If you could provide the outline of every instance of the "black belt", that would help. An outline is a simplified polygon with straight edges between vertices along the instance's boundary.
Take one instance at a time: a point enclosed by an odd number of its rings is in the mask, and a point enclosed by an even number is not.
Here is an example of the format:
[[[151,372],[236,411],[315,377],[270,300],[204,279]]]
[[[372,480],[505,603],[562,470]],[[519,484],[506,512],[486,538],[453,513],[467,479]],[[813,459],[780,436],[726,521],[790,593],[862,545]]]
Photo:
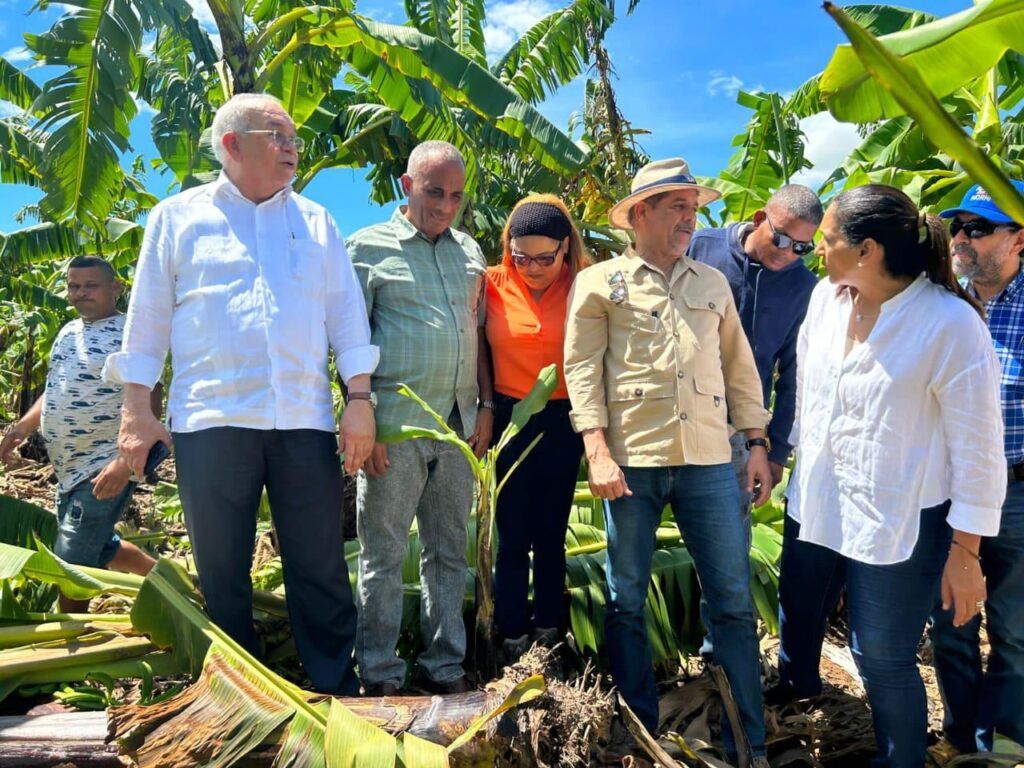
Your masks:
[[[1024,461],[1008,467],[1007,472],[1007,479],[1008,483],[1024,481]]]

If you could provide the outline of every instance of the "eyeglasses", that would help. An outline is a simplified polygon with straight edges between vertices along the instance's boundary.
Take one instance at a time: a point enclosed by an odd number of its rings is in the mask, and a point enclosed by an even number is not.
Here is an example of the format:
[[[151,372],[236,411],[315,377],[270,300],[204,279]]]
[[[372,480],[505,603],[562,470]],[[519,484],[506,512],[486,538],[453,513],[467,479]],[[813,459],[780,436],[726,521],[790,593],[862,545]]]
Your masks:
[[[246,130],[240,132],[246,134],[268,134],[272,136],[274,142],[277,147],[284,150],[294,148],[297,153],[301,153],[305,146],[305,141],[302,137],[287,135],[275,129],[260,129],[258,130]]]
[[[777,231],[769,217],[765,216],[772,233],[772,242],[775,247],[782,249],[792,248],[793,252],[798,256],[804,256],[814,251],[815,246],[813,241],[798,241],[784,233]]]
[[[955,238],[962,230],[970,240],[986,237],[991,235],[998,230],[1016,230],[1021,228],[1015,224],[1000,224],[984,219],[974,219],[966,221],[958,219],[953,219],[950,223],[949,231],[951,238]]]
[[[531,262],[535,262],[539,267],[549,267],[553,265],[562,247],[561,243],[553,252],[535,256],[531,256],[516,252],[511,252],[511,258],[514,264],[518,267],[528,267]]]

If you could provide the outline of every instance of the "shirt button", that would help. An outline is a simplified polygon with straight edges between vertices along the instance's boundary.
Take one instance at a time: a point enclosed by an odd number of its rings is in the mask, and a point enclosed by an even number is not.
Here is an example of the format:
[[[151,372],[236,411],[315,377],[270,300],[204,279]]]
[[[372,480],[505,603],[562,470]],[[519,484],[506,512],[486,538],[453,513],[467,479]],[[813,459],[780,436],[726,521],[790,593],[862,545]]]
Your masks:
[[[682,379],[684,378],[684,373],[682,372],[678,372],[677,374],[677,378]]]
[[[684,421],[687,420],[688,417],[686,413],[684,412],[685,413],[681,413],[679,418]]]
[[[634,396],[638,397],[642,396],[643,392],[644,391],[640,388],[636,388],[634,391]]]
[[[679,338],[679,334],[678,331],[673,331],[673,337],[678,339]]]
[[[708,302],[708,307],[713,310],[717,307],[716,306],[714,302]]]
[[[670,300],[674,300],[675,298],[674,294],[670,293],[669,296]]]

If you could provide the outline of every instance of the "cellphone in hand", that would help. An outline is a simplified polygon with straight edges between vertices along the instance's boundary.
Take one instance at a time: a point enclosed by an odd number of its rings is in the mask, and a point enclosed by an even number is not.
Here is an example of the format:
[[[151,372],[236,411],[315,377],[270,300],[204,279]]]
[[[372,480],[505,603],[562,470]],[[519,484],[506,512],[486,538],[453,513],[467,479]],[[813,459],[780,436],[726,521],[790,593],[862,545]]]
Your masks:
[[[150,448],[144,468],[144,475],[147,476],[151,475],[161,463],[171,455],[171,451],[164,442],[158,441]]]

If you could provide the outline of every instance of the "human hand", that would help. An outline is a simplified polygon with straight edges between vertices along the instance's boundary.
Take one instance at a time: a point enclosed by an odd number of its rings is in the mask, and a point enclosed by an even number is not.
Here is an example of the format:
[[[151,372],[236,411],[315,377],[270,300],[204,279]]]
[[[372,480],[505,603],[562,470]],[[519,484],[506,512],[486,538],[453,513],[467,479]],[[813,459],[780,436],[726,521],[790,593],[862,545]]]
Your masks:
[[[987,591],[979,560],[962,546],[954,544],[951,548],[942,574],[941,589],[942,608],[945,610],[954,609],[953,624],[957,627],[965,625],[978,614],[987,597]]]
[[[490,445],[493,432],[494,413],[492,409],[480,407],[477,411],[477,415],[475,429],[473,433],[467,440],[468,445],[472,448],[475,455],[478,459],[482,458]]]
[[[18,424],[14,424],[6,433],[0,441],[0,459],[5,465],[10,466],[15,465],[20,462],[20,457],[15,453],[15,449],[27,439],[30,433],[26,433],[20,428]]]
[[[344,466],[347,473],[353,474],[361,468],[374,449],[375,431],[374,409],[368,400],[351,400],[343,412],[339,431],[340,437],[338,453],[344,455]]]
[[[591,492],[594,496],[602,499],[613,500],[625,496],[631,496],[632,492],[627,485],[624,474],[618,464],[608,455],[601,455],[594,457],[588,457],[588,480]]]
[[[119,455],[106,465],[96,477],[91,481],[93,488],[93,494],[96,499],[101,500],[115,497],[124,490],[131,476],[131,470],[125,459]]]
[[[173,446],[170,435],[164,426],[151,411],[147,402],[144,408],[136,408],[129,405],[127,400],[122,410],[122,416],[118,439],[118,447],[131,473],[139,477],[143,476],[149,451],[156,442],[164,442],[169,449]]]
[[[784,475],[785,465],[769,460],[769,467],[772,478],[772,489],[780,483],[781,483]]]
[[[767,450],[762,446],[755,445],[750,448],[746,469],[747,475],[746,491],[754,495],[752,502],[753,507],[758,507],[762,505],[769,499],[773,483],[773,478],[767,457]]]
[[[375,443],[369,456],[365,461],[362,467],[366,474],[373,477],[379,477],[383,475],[389,466],[388,451],[387,444]]]

